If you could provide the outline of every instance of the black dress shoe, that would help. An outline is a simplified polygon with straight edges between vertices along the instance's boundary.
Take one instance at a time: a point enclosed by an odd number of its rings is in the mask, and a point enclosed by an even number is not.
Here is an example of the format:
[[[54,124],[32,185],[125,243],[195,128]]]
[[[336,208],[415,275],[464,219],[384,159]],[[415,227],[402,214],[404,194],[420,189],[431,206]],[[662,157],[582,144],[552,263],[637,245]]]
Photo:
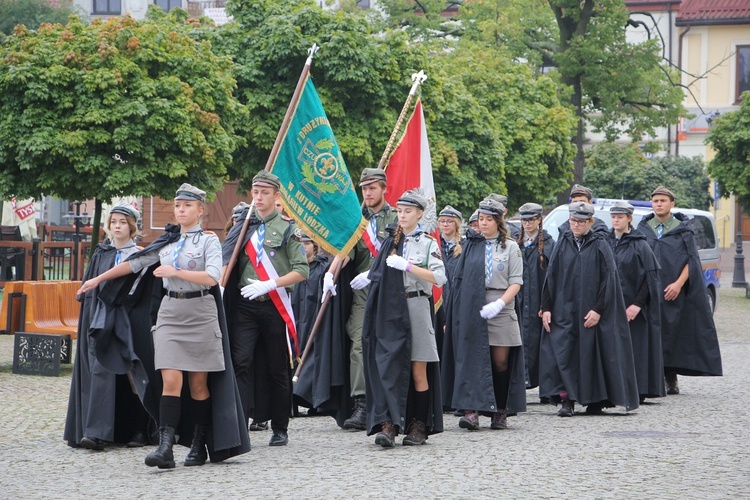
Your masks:
[[[135,431],[132,436],[130,440],[126,445],[126,447],[130,448],[143,447],[150,443],[149,442],[146,432],[142,431]]]
[[[268,421],[260,422],[256,422],[254,419],[249,426],[248,429],[250,431],[263,431],[268,430]]]
[[[589,404],[586,408],[585,413],[588,415],[603,415],[604,413],[603,409],[604,405],[601,403],[592,403],[594,404]]]
[[[287,445],[288,441],[288,435],[286,431],[276,431],[274,430],[271,438],[269,441],[269,446],[282,446]]]
[[[98,438],[83,437],[80,442],[80,446],[87,449],[92,450],[100,451],[104,449],[104,441]]]

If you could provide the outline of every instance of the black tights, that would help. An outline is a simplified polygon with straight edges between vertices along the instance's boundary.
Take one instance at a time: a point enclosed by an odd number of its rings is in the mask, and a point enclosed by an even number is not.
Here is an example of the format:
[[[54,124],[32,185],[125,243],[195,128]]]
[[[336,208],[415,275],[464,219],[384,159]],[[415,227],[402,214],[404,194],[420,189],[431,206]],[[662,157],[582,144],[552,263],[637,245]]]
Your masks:
[[[510,347],[498,346],[491,346],[491,352],[493,372],[493,384],[496,402],[499,410],[505,410],[508,398],[510,379],[510,372],[508,362]]]

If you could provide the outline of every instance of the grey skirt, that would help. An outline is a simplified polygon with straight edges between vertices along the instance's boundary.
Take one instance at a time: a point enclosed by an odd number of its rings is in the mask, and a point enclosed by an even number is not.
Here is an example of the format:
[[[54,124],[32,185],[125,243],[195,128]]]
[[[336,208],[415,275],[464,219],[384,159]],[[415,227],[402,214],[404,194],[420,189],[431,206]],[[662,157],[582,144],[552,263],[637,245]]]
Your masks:
[[[225,370],[222,343],[222,333],[219,326],[215,299],[211,294],[206,296],[187,299],[172,298],[164,295],[161,303],[156,324],[153,331],[155,369],[173,369],[191,372],[216,372]]]
[[[522,344],[518,319],[515,309],[515,299],[506,305],[499,315],[487,321],[488,329],[489,346],[519,346]],[[486,303],[499,299],[504,294],[505,290],[486,290]]]
[[[421,296],[406,299],[408,308],[411,327],[411,361],[435,362],[439,361],[439,357],[437,349],[435,335],[430,308],[429,298],[425,296]]]

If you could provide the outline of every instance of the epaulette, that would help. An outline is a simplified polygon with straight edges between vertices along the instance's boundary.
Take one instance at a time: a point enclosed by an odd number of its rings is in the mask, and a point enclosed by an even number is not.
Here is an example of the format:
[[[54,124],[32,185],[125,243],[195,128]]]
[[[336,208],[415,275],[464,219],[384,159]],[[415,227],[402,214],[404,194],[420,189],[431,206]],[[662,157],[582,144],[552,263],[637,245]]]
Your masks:
[[[207,230],[202,231],[206,234],[211,235],[215,235],[216,233],[212,231],[208,230]]]
[[[280,214],[281,219],[288,222],[291,224],[296,222],[293,218]]]

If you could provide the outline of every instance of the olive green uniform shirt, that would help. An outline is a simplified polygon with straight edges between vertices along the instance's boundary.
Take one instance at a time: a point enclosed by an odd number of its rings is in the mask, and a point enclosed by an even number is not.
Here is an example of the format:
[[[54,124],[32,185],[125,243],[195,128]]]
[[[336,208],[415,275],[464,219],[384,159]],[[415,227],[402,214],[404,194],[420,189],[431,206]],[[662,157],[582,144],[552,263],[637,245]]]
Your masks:
[[[309,267],[302,243],[291,237],[292,232],[290,226],[294,222],[283,219],[278,212],[275,211],[264,220],[258,213],[257,217],[265,222],[265,228],[264,251],[272,263],[277,273],[281,277],[292,271],[297,271],[306,279],[309,275]],[[249,284],[250,279],[257,280],[259,277],[244,248],[240,253],[239,261],[241,277],[237,287],[242,288]],[[286,287],[287,291],[293,291],[293,285]]]
[[[663,234],[665,234],[672,230],[676,228],[680,225],[680,221],[677,219],[670,213],[669,218],[663,222],[661,222],[655,217],[651,218],[646,224],[653,230],[655,234],[658,234],[658,226],[663,225]]]
[[[368,224],[372,223],[374,216],[374,223],[376,226],[376,232],[378,240],[382,243],[388,235],[385,228],[397,220],[397,211],[386,202],[383,207],[375,214],[368,206],[366,209],[368,216]],[[355,270],[357,275],[370,269],[374,260],[374,256],[372,255],[363,238],[361,238],[350,252],[349,257],[355,264]]]

